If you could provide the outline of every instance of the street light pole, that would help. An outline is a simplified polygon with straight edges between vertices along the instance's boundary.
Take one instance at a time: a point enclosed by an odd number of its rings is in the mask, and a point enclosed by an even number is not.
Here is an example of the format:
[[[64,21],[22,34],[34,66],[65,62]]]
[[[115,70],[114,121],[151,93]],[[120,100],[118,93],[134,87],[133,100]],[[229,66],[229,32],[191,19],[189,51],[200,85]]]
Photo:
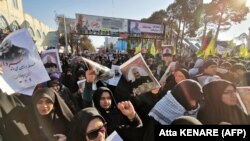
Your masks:
[[[65,15],[63,15],[64,25],[64,30],[65,44],[65,54],[68,55],[68,47],[67,34],[67,30],[66,26]]]
[[[163,21],[163,27],[164,25],[163,30],[163,41],[165,45],[166,42],[166,26],[167,18],[164,18]]]

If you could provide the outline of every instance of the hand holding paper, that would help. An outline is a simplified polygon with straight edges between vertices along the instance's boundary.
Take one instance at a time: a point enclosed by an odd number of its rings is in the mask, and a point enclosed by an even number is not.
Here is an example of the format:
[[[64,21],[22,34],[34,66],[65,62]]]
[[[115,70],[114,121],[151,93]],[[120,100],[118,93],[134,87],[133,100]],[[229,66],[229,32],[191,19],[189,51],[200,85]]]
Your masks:
[[[94,72],[96,76],[95,80],[97,81],[99,80],[112,78],[114,75],[114,73],[110,72],[110,69],[93,61],[83,57],[80,58],[80,59],[83,63],[84,61],[84,63],[88,69],[89,70],[95,71]],[[91,73],[93,73],[92,71]]]

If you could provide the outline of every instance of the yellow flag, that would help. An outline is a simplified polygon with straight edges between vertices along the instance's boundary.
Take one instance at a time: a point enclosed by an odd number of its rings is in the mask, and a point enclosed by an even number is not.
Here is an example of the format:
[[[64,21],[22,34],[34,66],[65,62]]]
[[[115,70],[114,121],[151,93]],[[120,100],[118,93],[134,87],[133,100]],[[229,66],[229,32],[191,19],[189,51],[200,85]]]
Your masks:
[[[158,52],[158,51],[155,46],[153,42],[150,49],[150,55],[151,53],[154,57]]]
[[[242,44],[240,47],[240,54],[239,55],[244,58],[249,58],[249,53],[247,47],[246,48],[245,44]]]
[[[213,36],[211,40],[208,45],[208,46],[205,51],[204,54],[203,58],[205,59],[210,55],[214,55],[215,53],[215,39]]]
[[[202,57],[204,55],[204,51],[203,53],[202,49],[200,49],[196,51],[197,58],[198,57]]]
[[[141,49],[142,43],[138,44],[138,45],[135,49],[134,55],[135,54],[142,52],[141,51]]]

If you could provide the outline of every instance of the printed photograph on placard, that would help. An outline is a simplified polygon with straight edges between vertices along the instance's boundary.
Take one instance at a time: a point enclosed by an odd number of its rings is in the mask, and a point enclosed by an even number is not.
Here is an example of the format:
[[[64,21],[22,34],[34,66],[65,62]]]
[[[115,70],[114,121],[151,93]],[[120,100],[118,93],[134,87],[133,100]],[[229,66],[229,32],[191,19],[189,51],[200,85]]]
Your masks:
[[[244,112],[248,115],[250,114],[250,87],[237,87],[237,93],[238,91],[237,97],[239,101],[240,105]]]
[[[149,91],[156,88],[160,88],[161,87],[159,83],[153,75],[142,56],[141,53],[139,53],[120,66],[121,71],[124,76],[125,76],[126,80],[130,83],[134,94],[141,94]]]
[[[47,50],[43,52],[42,51],[41,58],[46,69],[49,74],[57,72],[62,72],[59,56],[58,49],[51,49]]]
[[[80,92],[83,92],[85,87],[86,79],[82,80],[77,81],[77,84]]]
[[[103,80],[112,78],[114,76],[114,72],[113,74],[108,67],[104,66],[93,61],[84,57],[81,57],[80,59],[89,70],[94,70],[95,73],[97,77],[96,80]]]
[[[0,75],[0,89],[8,94],[12,94],[16,92],[21,92],[25,94],[31,95],[34,88],[38,84],[47,81],[50,79],[46,71],[39,55],[36,49],[34,42],[27,29],[20,29],[13,32],[6,37],[0,45],[0,64],[2,72],[2,75]]]
[[[122,75],[122,73],[119,66],[115,65],[112,65],[111,68],[111,70],[110,70],[114,75],[112,78],[107,80],[107,83],[114,86],[118,86],[117,85]]]

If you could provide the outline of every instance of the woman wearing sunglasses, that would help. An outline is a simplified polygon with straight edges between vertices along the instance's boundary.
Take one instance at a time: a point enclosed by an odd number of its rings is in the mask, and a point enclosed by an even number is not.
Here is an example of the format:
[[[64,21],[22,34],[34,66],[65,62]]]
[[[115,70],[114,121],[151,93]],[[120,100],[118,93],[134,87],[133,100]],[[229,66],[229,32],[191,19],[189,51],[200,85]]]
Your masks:
[[[78,114],[77,114],[72,122],[72,126],[70,131],[69,140],[67,141],[104,141],[106,137],[106,123],[104,119],[98,112],[95,108],[91,107],[81,110]]]

